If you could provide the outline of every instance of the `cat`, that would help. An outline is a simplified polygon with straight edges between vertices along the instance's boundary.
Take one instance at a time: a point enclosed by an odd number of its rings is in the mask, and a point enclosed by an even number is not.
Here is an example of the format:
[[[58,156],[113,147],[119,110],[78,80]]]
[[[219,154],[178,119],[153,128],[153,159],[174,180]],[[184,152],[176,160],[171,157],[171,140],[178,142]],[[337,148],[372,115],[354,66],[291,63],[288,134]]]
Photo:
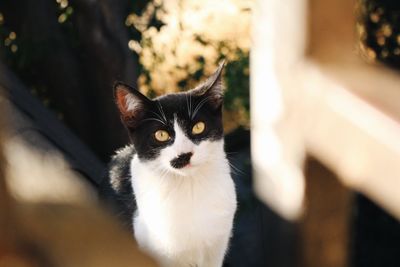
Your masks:
[[[133,228],[134,236],[141,249],[154,257],[162,267],[221,267],[228,248],[236,206],[236,197],[235,188],[230,172],[230,167],[224,149],[222,114],[223,98],[222,71],[225,64],[221,64],[217,70],[203,83],[195,88],[185,92],[167,94],[152,100],[122,82],[117,82],[114,87],[115,100],[123,123],[128,131],[132,144],[118,151],[111,161],[109,171],[109,182],[115,197],[123,207],[121,211]]]

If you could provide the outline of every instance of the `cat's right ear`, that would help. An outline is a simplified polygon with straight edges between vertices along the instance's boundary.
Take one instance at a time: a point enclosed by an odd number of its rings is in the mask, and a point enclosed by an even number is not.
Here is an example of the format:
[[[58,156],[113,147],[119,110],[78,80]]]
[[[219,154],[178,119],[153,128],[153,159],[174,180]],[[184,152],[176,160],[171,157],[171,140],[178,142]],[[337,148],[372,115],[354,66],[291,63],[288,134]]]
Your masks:
[[[151,101],[137,90],[124,83],[120,82],[116,82],[114,85],[114,96],[116,104],[119,110],[122,122],[130,129],[134,129],[138,124],[143,117],[146,107]]]

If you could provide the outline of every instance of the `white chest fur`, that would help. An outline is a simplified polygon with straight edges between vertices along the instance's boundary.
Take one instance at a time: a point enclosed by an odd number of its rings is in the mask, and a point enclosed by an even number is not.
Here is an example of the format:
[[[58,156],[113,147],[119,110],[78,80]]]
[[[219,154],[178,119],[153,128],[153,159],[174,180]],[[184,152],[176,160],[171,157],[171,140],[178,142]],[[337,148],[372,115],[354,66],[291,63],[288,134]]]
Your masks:
[[[231,178],[229,166],[222,148],[224,142],[204,142],[208,152],[207,156],[200,154],[197,159],[195,151],[192,169],[185,171],[184,175],[178,175],[163,169],[159,162],[142,162],[135,157],[131,162],[132,184],[138,207],[137,213],[133,218],[135,237],[142,248],[155,256],[163,266],[174,266],[221,267],[231,233],[234,214],[236,207],[236,196],[233,182]],[[197,167],[196,162],[202,162]]]

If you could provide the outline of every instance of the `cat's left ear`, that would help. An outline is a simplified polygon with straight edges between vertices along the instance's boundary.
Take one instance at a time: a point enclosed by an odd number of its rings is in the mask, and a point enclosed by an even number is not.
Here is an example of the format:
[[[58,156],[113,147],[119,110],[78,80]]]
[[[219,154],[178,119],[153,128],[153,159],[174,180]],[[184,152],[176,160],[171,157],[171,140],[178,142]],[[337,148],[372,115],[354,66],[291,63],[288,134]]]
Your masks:
[[[194,89],[189,93],[191,93],[195,95],[200,95],[208,98],[208,102],[210,103],[217,109],[221,108],[223,103],[223,92],[224,90],[222,77],[222,73],[225,66],[225,62],[224,61],[220,63],[220,64],[216,71],[202,84]]]

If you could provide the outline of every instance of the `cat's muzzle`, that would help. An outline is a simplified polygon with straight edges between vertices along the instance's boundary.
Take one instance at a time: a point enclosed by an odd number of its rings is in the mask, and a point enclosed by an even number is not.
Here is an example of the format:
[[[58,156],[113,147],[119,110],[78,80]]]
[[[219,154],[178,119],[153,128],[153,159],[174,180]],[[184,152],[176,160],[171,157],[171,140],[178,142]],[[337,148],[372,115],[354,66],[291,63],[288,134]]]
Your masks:
[[[174,159],[170,161],[171,166],[174,168],[178,169],[182,168],[186,166],[190,163],[190,160],[193,154],[194,153],[188,152],[190,153],[184,153],[180,155]]]

